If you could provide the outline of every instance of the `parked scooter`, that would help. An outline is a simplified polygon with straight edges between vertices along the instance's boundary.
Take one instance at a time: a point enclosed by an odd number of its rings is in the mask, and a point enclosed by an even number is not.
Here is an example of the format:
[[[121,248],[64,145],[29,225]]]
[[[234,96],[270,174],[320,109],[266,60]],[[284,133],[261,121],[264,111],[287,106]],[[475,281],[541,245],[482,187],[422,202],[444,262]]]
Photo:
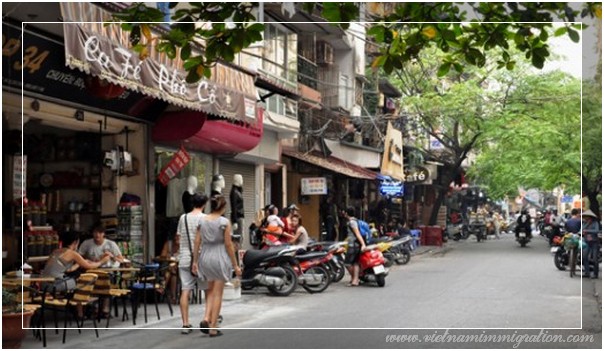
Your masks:
[[[386,267],[390,267],[394,263],[401,265],[406,264],[410,261],[411,257],[411,251],[409,247],[411,240],[411,236],[405,236],[405,237],[392,240],[389,236],[387,240],[376,243],[378,249],[383,255],[386,261],[385,264]]]
[[[447,224],[446,229],[447,236],[455,241],[459,241],[461,239],[467,239],[469,234],[463,222],[460,222],[456,224]]]
[[[243,256],[243,271],[241,281],[242,289],[247,290],[260,286],[266,286],[271,293],[280,296],[288,296],[297,288],[298,282],[297,274],[292,267],[298,264],[294,256],[297,249],[283,246],[268,248],[264,250],[247,250]]]
[[[389,271],[384,267],[385,261],[384,257],[381,252],[377,248],[377,244],[373,244],[365,247],[365,250],[361,253],[359,262],[360,266],[360,272],[359,277],[362,282],[376,282],[379,287],[385,286],[385,278]]]
[[[295,257],[298,262],[292,267],[296,273],[298,279],[298,283],[307,291],[310,293],[318,293],[324,291],[330,285],[332,275],[329,269],[326,267],[334,255],[328,252],[317,251],[311,252],[297,253]]]
[[[338,282],[342,280],[345,276],[346,270],[344,263],[344,256],[346,249],[347,242],[313,242],[308,244],[307,251],[323,251],[331,253],[331,258],[328,263],[326,267],[331,273],[331,278],[332,282]]]

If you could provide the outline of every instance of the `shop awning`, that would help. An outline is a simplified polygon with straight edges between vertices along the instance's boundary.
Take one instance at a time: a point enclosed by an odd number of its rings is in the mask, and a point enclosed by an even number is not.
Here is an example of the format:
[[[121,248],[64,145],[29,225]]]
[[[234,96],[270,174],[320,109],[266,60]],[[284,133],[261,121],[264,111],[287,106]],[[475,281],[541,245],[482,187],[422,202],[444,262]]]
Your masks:
[[[61,3],[61,10],[64,21],[66,64],[70,67],[104,79],[110,82],[191,110],[199,111],[229,119],[252,122],[256,119],[256,106],[257,94],[253,76],[219,63],[212,70],[211,79],[203,79],[193,85],[185,82],[186,73],[179,55],[171,60],[164,54],[156,51],[154,45],[149,45],[149,56],[142,61],[137,53],[130,50],[129,33],[121,29],[120,23],[108,24],[111,19],[111,13],[90,3],[77,2],[75,3]],[[198,51],[191,55],[200,55]],[[141,42],[146,42],[144,37]]]
[[[372,180],[377,179],[378,173],[348,162],[344,160],[332,156],[326,157],[322,157],[321,152],[313,151],[309,153],[305,153],[291,149],[284,148],[281,154],[312,164],[330,171],[338,173],[352,178]]]

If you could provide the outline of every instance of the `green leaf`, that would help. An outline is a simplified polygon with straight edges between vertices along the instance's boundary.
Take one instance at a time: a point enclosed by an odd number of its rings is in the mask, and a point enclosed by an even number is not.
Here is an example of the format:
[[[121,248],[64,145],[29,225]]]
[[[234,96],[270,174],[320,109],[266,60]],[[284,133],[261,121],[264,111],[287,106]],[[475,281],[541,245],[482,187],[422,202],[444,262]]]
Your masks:
[[[508,61],[506,65],[506,69],[511,71],[512,70],[514,69],[515,65],[516,62],[514,61]]]
[[[186,43],[181,49],[180,55],[182,60],[186,60],[190,57],[191,53],[191,47],[190,43]]]
[[[457,63],[453,63],[453,65],[455,69],[458,73],[462,73],[464,71],[463,66],[462,64],[455,62]]]
[[[578,43],[580,40],[580,36],[578,32],[570,28],[568,28],[568,34],[570,38],[573,42]]]
[[[533,55],[532,58],[532,62],[533,66],[537,68],[542,69],[544,65],[544,61],[545,61],[543,57],[538,55]]]
[[[171,59],[177,58],[176,57],[176,48],[174,44],[172,43],[168,43],[168,45],[166,45],[166,55]]]
[[[449,73],[452,63],[450,62],[444,62],[439,68],[437,72],[437,76],[440,77],[442,77]]]
[[[248,29],[246,30],[250,31],[263,32],[265,27],[264,24],[260,23],[255,23],[246,28]]]
[[[567,31],[567,27],[563,26],[555,30],[554,35],[556,37],[564,35]]]

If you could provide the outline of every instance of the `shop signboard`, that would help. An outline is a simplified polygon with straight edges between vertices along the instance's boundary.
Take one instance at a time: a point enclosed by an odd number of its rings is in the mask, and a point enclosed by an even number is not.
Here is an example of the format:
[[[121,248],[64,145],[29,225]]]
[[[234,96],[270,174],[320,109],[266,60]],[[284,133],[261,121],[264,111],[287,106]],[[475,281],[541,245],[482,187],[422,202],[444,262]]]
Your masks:
[[[567,195],[566,195],[561,198],[561,203],[572,203],[573,201],[573,196]]]
[[[125,115],[153,120],[163,111],[159,109],[151,110],[143,108],[141,111],[141,101],[147,98],[143,95],[132,91],[126,90],[118,97],[108,100],[92,95],[87,87],[87,81],[92,78],[83,72],[65,66],[65,50],[60,38],[54,39],[49,35],[28,30],[21,32],[21,26],[2,22],[3,45],[2,68],[2,82],[4,87],[11,87],[19,90],[23,89],[24,94],[29,97],[32,93],[39,96],[72,102]]]
[[[387,196],[402,197],[404,192],[404,186],[403,182],[396,180],[391,180],[385,179],[381,180],[379,188],[381,194]]]
[[[178,152],[175,153],[173,157],[165,167],[163,168],[158,176],[159,181],[165,186],[167,186],[170,180],[176,176],[186,165],[190,162],[191,158],[187,151],[181,146]]]
[[[385,144],[380,173],[398,180],[403,180],[405,177],[403,166],[403,140],[401,131],[395,129],[389,121],[385,138]]]
[[[25,155],[23,156],[15,156],[13,164],[13,199],[16,200],[21,198],[25,196],[26,192],[26,181],[25,183],[26,176],[27,160],[27,156]]]
[[[308,195],[327,195],[327,181],[325,177],[316,177],[312,178],[301,178],[301,195],[305,196]]]
[[[255,119],[256,93],[253,77],[222,64],[216,64],[211,70],[211,79],[204,78],[194,83],[186,82],[188,74],[180,57],[168,60],[165,54],[151,50],[146,58],[130,49],[131,46],[118,22],[101,26],[84,23],[64,23],[66,63],[69,67],[75,68],[131,90],[140,92],[174,105],[227,118],[248,121]]]
[[[427,168],[419,166],[417,166],[411,169],[407,169],[405,172],[405,177],[404,179],[406,183],[423,183],[429,180],[430,180],[430,172]]]

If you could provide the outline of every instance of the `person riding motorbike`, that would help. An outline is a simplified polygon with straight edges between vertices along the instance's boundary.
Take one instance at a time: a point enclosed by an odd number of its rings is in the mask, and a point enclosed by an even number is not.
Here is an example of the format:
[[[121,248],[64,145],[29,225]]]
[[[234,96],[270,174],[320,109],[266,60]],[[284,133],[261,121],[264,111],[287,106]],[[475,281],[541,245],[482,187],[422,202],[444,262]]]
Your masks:
[[[515,229],[515,235],[517,239],[519,237],[519,233],[520,231],[524,231],[529,238],[532,237],[531,230],[531,218],[527,210],[525,209],[523,210],[522,210],[520,215],[517,220],[517,225]]]

